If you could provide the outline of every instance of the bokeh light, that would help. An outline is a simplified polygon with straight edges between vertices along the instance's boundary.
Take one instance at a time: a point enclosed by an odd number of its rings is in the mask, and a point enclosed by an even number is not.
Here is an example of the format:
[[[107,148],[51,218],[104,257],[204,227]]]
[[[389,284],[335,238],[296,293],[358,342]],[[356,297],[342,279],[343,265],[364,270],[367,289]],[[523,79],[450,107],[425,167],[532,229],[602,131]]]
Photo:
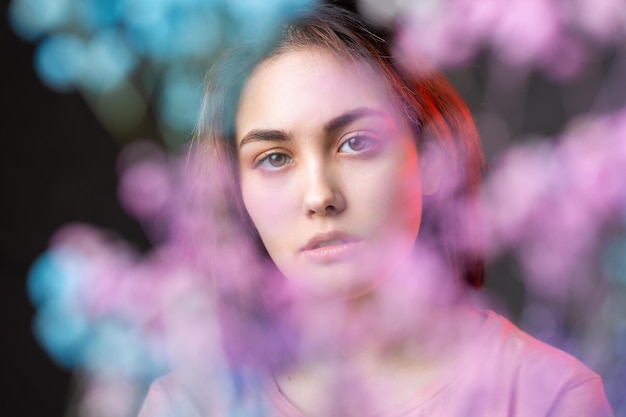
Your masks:
[[[29,40],[34,40],[41,36],[62,26],[68,22],[71,16],[73,0],[24,0],[26,1],[11,2],[9,12],[9,16],[14,29],[22,37]]]
[[[114,106],[100,106],[101,96],[122,87],[140,95],[143,106],[154,111],[165,144],[173,150],[181,148],[188,139],[197,119],[205,72],[221,49],[235,43],[248,42],[260,49],[276,35],[276,23],[313,4],[313,0],[236,1],[210,0],[43,0],[11,0],[9,20],[16,33],[26,40],[40,43],[35,58],[35,67],[42,81],[50,88],[62,92],[79,90],[93,106],[105,126],[116,135],[131,131],[143,122],[143,117],[119,119]]]
[[[35,57],[35,67],[43,81],[52,88],[61,91],[68,91],[74,89],[80,76],[85,60],[85,46],[81,38],[71,35],[58,35],[45,40],[40,44]]]
[[[154,247],[145,255],[92,225],[69,225],[55,235],[48,251],[33,265],[28,282],[30,298],[38,310],[33,333],[58,364],[88,374],[80,407],[85,415],[134,416],[152,379],[174,368],[181,369],[184,385],[214,377],[227,396],[243,399],[232,407],[243,415],[265,415],[257,400],[258,386],[243,387],[249,361],[269,359],[280,347],[260,341],[254,352],[224,352],[219,342],[221,335],[240,347],[264,332],[264,312],[239,310],[264,289],[250,285],[250,275],[267,268],[228,221],[234,213],[215,212],[214,190],[224,186],[223,167],[207,167],[207,173],[198,175],[203,157],[184,147],[195,127],[204,89],[204,74],[222,50],[238,44],[257,54],[275,35],[280,22],[315,2],[311,0],[45,0],[12,0],[9,17],[14,30],[27,41],[38,42],[33,64],[42,81],[55,91],[80,91],[104,125],[114,134],[131,130],[152,110],[168,151],[137,141],[121,152],[119,167],[121,204],[142,224]],[[524,330],[579,357],[603,377],[616,417],[626,417],[626,184],[626,108],[580,115],[553,137],[520,138],[491,108],[478,115],[500,143],[476,204],[481,207],[488,260],[493,263],[506,256],[515,260],[527,295],[517,321]],[[626,31],[626,3],[621,0],[584,0],[565,2],[542,0],[445,0],[384,2],[363,0],[356,3],[363,14],[388,29],[397,21],[395,46],[409,70],[424,71],[424,60],[443,69],[474,65],[482,53],[516,71],[501,72],[486,81],[487,97],[519,89],[523,98],[526,75],[538,73],[563,83],[583,74],[596,49],[609,48],[623,42]],[[421,297],[432,296],[443,303],[456,296],[454,288],[442,288],[433,278],[448,278],[446,268],[426,250],[416,255],[418,276],[407,280],[406,291],[387,294],[378,316],[369,315],[356,320],[350,336],[366,339],[373,327],[391,337],[406,331],[413,323],[385,308],[403,306],[408,318]],[[273,295],[286,327],[307,317],[306,310],[290,311],[288,289],[281,288]],[[328,322],[346,314],[338,308],[311,322],[320,341],[329,338]],[[219,335],[218,319],[227,320],[240,313],[259,320]],[[205,277],[238,271],[220,287]],[[238,358],[235,369],[225,369],[228,355]],[[229,305],[217,305],[216,295],[228,295]],[[479,302],[498,310],[485,296]],[[302,343],[294,331],[289,343]],[[220,235],[219,245],[208,237]],[[106,410],[117,399],[119,407]],[[460,204],[460,219],[466,208]]]
[[[597,45],[619,42],[626,32],[626,4],[621,0],[586,0],[562,2],[551,0],[517,0],[504,3],[497,0],[443,0],[421,1],[395,1],[392,6],[372,0],[360,0],[359,5],[364,14],[384,25],[396,19],[400,21],[398,48],[409,57],[417,58],[418,63],[423,57],[440,67],[465,65],[486,48],[500,59],[512,66],[529,70],[539,70],[556,79],[568,79],[580,73],[583,69],[586,55],[593,54]]]

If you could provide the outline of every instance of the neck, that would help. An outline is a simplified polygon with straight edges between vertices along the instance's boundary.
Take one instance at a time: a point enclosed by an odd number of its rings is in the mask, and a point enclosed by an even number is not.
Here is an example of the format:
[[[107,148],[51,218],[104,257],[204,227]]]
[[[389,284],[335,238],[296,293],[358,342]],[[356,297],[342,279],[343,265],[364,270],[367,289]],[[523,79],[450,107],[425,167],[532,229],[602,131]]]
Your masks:
[[[343,414],[358,415],[364,410],[371,414],[382,413],[414,397],[417,391],[429,385],[452,364],[482,321],[480,315],[467,308],[460,302],[452,300],[424,303],[424,295],[404,284],[392,281],[365,296],[346,301],[309,299],[296,303],[300,341],[295,362],[273,374],[284,396],[307,415],[318,416]],[[359,412],[338,412],[345,409]]]
[[[318,360],[344,362],[370,355],[381,360],[387,359],[391,360],[409,354],[419,361],[428,361],[449,344],[449,339],[454,338],[462,324],[459,318],[465,308],[458,294],[433,294],[419,282],[400,278],[408,275],[405,274],[387,281],[375,290],[357,298],[348,300],[330,299],[316,299],[304,296],[298,298],[296,304],[296,319],[300,340],[298,352],[298,358],[308,362]]]

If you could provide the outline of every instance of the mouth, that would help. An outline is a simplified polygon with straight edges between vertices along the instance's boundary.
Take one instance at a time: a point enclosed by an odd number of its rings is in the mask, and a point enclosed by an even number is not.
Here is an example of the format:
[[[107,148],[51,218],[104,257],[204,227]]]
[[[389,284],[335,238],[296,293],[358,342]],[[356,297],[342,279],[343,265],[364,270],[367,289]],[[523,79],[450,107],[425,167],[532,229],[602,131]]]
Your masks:
[[[351,243],[355,243],[359,241],[359,239],[355,237],[341,232],[333,231],[334,232],[321,233],[314,236],[307,243],[302,249],[304,251],[317,249],[332,246],[347,244]]]
[[[312,246],[311,249],[316,249],[330,246],[341,245],[345,243],[349,243],[350,241],[339,238],[333,238],[335,239],[325,240],[320,242]]]
[[[327,262],[344,259],[353,253],[354,250],[359,243],[361,239],[339,232],[316,234],[300,251],[310,260]]]

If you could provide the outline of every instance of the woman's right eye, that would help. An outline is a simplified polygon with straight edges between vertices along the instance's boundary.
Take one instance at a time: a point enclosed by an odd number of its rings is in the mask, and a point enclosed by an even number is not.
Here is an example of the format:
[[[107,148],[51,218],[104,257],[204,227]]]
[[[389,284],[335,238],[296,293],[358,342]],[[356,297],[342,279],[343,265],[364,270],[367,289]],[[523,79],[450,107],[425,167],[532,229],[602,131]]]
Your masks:
[[[284,153],[275,152],[264,155],[260,158],[253,164],[256,169],[257,167],[268,171],[274,171],[278,170],[291,163],[292,159],[291,157]]]

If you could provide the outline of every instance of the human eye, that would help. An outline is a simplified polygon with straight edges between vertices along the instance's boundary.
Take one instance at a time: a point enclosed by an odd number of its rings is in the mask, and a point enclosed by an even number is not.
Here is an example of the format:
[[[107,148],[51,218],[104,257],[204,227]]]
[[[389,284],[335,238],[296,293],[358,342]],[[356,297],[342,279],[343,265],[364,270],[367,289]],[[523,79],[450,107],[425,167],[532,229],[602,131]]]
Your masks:
[[[280,152],[273,151],[261,155],[260,157],[256,159],[253,165],[254,168],[259,168],[266,171],[277,171],[283,168],[292,162],[292,158],[288,155],[284,153]]]
[[[365,153],[374,152],[381,148],[381,140],[373,137],[373,135],[361,132],[358,133],[350,136],[341,143],[339,147],[339,151],[344,153],[353,154]]]

